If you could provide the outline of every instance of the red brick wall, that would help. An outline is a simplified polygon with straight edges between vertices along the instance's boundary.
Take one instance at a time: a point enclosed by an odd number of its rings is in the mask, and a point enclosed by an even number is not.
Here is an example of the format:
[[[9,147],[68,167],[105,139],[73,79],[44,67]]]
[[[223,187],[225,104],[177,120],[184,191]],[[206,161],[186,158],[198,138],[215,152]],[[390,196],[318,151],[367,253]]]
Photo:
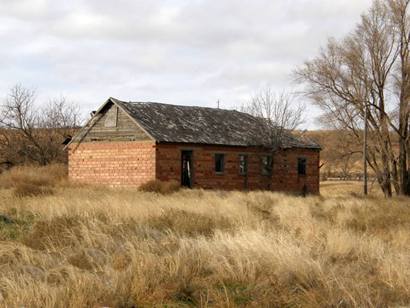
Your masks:
[[[304,185],[309,193],[319,193],[319,152],[314,150],[298,149],[283,150],[273,157],[273,169],[272,176],[262,175],[261,156],[268,153],[255,148],[246,148],[219,146],[209,146],[166,144],[156,144],[150,141],[134,142],[119,141],[121,142],[84,142],[79,145],[74,143],[69,146],[69,176],[72,180],[86,183],[99,184],[106,184],[116,186],[138,186],[148,181],[156,178],[163,181],[173,180],[181,182],[181,150],[193,150],[193,186],[209,189],[241,190],[246,188],[250,190],[276,190],[294,192],[302,192]],[[225,166],[223,174],[216,174],[214,157],[215,153],[225,153]],[[248,177],[239,174],[239,154],[248,154]],[[297,161],[299,157],[307,158],[307,174],[303,176],[298,175],[297,166]]]
[[[316,150],[302,149],[286,149],[288,150],[283,150],[277,153],[274,158],[272,183],[273,189],[290,192],[300,192],[303,190],[303,186],[306,185],[307,192],[317,194],[319,193],[319,182],[320,178],[319,174],[320,152]],[[298,171],[297,166],[298,158],[306,158],[306,176],[298,175]]]
[[[285,150],[278,153],[272,158],[274,162],[272,176],[261,175],[261,156],[269,153],[253,148],[248,148],[208,146],[164,144],[158,144],[156,151],[156,160],[157,164],[156,175],[157,178],[164,181],[175,180],[179,182],[181,178],[181,150],[193,150],[193,186],[212,189],[219,189],[238,190],[245,189],[245,180],[247,180],[249,190],[262,189],[301,192],[305,184],[308,192],[313,193],[319,193],[319,152],[314,150],[300,149],[295,149]],[[217,174],[214,170],[214,153],[225,153],[225,169],[223,174]],[[248,174],[247,179],[242,175],[239,174],[239,154],[248,154]],[[297,161],[299,157],[303,157],[307,159],[306,176],[299,176],[297,169]]]
[[[69,160],[69,176],[71,180],[85,183],[96,184],[105,184],[115,186],[138,186],[150,180],[155,179],[155,143],[151,141],[133,142],[119,141],[121,142],[94,142],[74,143],[69,146],[68,154]]]

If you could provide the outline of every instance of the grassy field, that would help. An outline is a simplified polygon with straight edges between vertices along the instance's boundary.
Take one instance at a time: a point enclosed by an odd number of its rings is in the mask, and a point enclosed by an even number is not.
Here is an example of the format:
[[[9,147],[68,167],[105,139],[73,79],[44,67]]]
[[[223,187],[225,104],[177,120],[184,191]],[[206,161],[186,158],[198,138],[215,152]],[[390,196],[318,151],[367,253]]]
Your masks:
[[[132,189],[111,189],[70,184],[66,181],[61,166],[53,166],[43,169],[24,168],[0,175],[0,307],[174,307],[205,306],[228,307],[246,306],[257,307],[377,307],[410,305],[410,199],[400,198],[386,200],[375,194],[366,199],[360,195],[360,186],[355,183],[330,182],[322,184],[322,195],[304,198],[266,192],[233,192],[185,190],[166,195],[136,191]]]

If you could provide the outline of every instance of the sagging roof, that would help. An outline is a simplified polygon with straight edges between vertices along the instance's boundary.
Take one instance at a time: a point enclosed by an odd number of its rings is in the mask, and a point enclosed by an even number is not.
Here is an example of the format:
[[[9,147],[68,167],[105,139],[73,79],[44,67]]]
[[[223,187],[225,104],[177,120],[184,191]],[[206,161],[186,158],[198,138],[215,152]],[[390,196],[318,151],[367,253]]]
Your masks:
[[[167,104],[148,102],[125,102],[112,98],[108,99],[126,112],[154,139],[158,142],[175,143],[186,143],[219,145],[238,146],[261,146],[259,137],[260,123],[260,119],[248,114],[234,110],[230,110],[202,107],[173,105]],[[305,138],[299,138],[287,133],[282,137],[281,148],[302,148],[321,149],[318,144]]]

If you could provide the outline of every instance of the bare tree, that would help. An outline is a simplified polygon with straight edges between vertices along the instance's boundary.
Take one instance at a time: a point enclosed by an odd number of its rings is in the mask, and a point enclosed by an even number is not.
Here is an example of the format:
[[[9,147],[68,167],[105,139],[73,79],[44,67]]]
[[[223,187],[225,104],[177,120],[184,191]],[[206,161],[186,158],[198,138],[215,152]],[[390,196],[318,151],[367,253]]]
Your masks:
[[[61,98],[52,100],[45,106],[41,108],[36,105],[36,98],[35,91],[25,88],[20,85],[16,85],[11,89],[7,99],[0,109],[0,124],[1,128],[0,145],[3,155],[6,160],[13,160],[17,163],[32,161],[44,165],[53,161],[63,160],[64,154],[62,150],[62,142],[65,136],[73,133],[73,131],[80,123],[79,111],[78,107],[68,103],[65,98]]]
[[[333,127],[332,130],[326,131],[313,131],[309,134],[311,138],[318,141],[319,144],[324,145],[320,155],[321,163],[321,173],[330,177],[341,177],[345,179],[351,178],[356,170],[356,166],[360,161],[362,150],[362,145],[358,143],[354,135],[348,130],[339,130]],[[339,137],[343,135],[343,138]]]
[[[408,44],[406,40],[409,36],[408,21],[408,1],[402,0],[390,0],[388,1],[375,1],[368,13],[363,15],[361,21],[353,32],[341,41],[330,40],[326,48],[314,59],[305,63],[296,73],[300,81],[308,85],[306,92],[314,102],[325,111],[325,117],[341,129],[348,129],[355,135],[357,139],[361,140],[366,107],[368,111],[368,127],[372,142],[369,144],[367,162],[374,171],[385,196],[392,196],[392,185],[397,193],[410,194],[408,179],[408,159],[409,142],[408,138],[409,114],[408,72],[409,66],[408,59]],[[400,152],[397,156],[392,140],[393,134],[399,135]],[[395,120],[394,111],[398,109],[399,119]]]
[[[67,101],[66,97],[62,97],[50,100],[47,105],[43,109],[43,115],[41,121],[41,127],[45,128],[54,129],[71,129],[76,127],[81,123],[79,106],[76,105]]]
[[[283,92],[279,94],[274,93],[270,88],[266,88],[255,95],[248,104],[241,106],[241,111],[248,113],[260,119],[259,135],[261,140],[261,144],[265,144],[267,146],[275,149],[280,147],[287,132],[295,131],[303,122],[303,115],[304,107],[302,104],[296,103],[294,95]]]
[[[398,56],[398,63],[395,74],[396,97],[398,97],[398,109],[398,126],[393,128],[397,132],[399,139],[399,160],[398,165],[399,170],[400,194],[410,195],[410,119],[410,51],[409,47],[410,43],[410,19],[409,10],[410,0],[388,0],[389,15],[397,42],[399,55]]]

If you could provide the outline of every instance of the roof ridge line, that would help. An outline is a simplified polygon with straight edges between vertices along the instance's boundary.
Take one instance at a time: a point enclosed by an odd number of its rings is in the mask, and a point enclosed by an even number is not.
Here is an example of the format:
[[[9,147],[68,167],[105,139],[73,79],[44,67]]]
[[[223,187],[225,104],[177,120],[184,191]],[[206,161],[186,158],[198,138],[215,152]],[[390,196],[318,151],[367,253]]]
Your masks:
[[[110,99],[112,99],[121,103],[128,104],[134,104],[132,105],[141,104],[153,104],[171,106],[187,108],[197,108],[208,109],[225,111],[229,111],[242,113],[250,115],[249,113],[239,111],[235,109],[218,108],[207,106],[189,105],[185,105],[168,103],[149,101],[125,101],[110,97]]]

